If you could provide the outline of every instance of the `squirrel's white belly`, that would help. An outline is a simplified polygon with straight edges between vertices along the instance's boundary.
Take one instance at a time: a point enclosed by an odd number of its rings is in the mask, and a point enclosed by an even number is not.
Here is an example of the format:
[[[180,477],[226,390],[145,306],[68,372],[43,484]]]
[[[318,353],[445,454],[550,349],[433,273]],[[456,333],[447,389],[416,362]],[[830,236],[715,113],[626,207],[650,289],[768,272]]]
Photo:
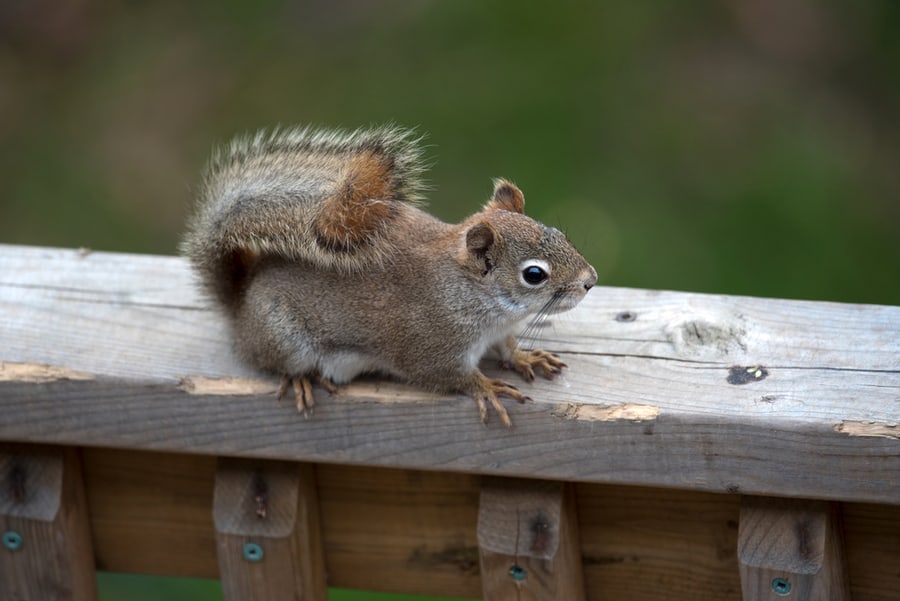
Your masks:
[[[506,358],[502,353],[502,344],[508,336],[514,332],[518,326],[518,322],[510,326],[510,325],[500,328],[494,328],[488,329],[480,339],[476,340],[474,344],[470,346],[466,358],[466,367],[474,370],[490,348],[496,348],[501,352],[501,358]]]
[[[377,372],[391,375],[395,375],[388,365],[372,356],[350,351],[341,351],[343,352],[329,353],[321,356],[319,360],[319,370],[322,376],[331,380],[337,384],[346,384],[360,374]]]

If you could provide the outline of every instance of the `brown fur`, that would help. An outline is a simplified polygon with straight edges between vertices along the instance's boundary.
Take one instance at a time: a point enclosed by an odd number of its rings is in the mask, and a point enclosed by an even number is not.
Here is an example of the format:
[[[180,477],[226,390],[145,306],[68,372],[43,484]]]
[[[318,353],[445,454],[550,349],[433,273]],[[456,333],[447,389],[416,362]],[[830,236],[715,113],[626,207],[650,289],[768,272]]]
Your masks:
[[[494,349],[505,364],[532,381],[536,370],[553,379],[566,365],[549,352],[520,350],[513,335],[529,318],[574,307],[596,282],[596,273],[560,232],[525,216],[523,192],[506,180],[496,180],[492,197],[481,211],[457,225],[444,223],[418,208],[420,152],[409,132],[388,127],[354,132],[295,130],[240,139],[210,164],[198,209],[182,246],[210,291],[226,311],[235,330],[235,344],[241,355],[254,366],[286,376],[281,391],[294,390],[299,409],[308,414],[314,405],[312,382],[320,382],[328,391],[362,373],[377,370],[432,390],[465,392],[474,398],[484,421],[490,405],[506,426],[511,423],[499,395],[523,402],[528,397],[506,381],[487,378],[477,367],[486,350]],[[528,284],[522,270],[537,266],[544,271],[542,282]]]
[[[316,224],[316,235],[318,243],[326,249],[341,252],[353,252],[362,244],[373,238],[377,231],[388,226],[392,216],[390,201],[392,200],[391,175],[389,160],[369,150],[348,158],[347,165],[337,192],[323,201]]]
[[[520,189],[510,182],[503,179],[496,179],[492,198],[486,207],[499,210],[504,210],[524,214],[524,197]]]

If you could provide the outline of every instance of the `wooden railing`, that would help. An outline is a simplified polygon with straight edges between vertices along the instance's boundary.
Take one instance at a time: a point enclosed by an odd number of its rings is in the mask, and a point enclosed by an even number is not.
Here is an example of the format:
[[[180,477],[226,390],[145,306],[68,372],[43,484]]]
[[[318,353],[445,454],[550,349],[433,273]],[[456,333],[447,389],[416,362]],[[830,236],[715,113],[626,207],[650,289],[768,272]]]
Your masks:
[[[900,599],[900,308],[733,297],[599,287],[577,308],[540,328],[540,347],[559,352],[570,366],[562,380],[523,385],[535,402],[508,405],[515,427],[480,423],[475,405],[468,397],[431,395],[409,386],[377,379],[362,380],[321,399],[313,418],[305,420],[289,401],[276,401],[277,378],[257,373],[233,358],[224,321],[199,298],[191,273],[182,259],[28,247],[0,247],[0,599],[94,599],[96,570],[221,578],[226,599],[324,599],[326,586],[490,599],[738,600],[745,599]]]

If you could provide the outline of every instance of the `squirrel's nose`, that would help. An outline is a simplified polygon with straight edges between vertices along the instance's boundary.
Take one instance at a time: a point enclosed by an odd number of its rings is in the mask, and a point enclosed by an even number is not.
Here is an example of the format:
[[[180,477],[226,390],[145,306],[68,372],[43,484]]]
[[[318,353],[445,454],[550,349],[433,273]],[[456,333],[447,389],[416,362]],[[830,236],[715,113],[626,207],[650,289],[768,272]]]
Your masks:
[[[583,285],[586,292],[590,290],[596,283],[597,279],[597,274],[595,270],[592,266],[588,266],[588,271],[583,280]]]

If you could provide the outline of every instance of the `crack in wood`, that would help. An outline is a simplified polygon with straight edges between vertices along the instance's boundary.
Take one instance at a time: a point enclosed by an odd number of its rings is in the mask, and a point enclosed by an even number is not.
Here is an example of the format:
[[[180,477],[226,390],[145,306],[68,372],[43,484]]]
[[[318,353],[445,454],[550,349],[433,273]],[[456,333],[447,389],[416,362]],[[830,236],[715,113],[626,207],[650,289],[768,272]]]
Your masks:
[[[182,377],[178,384],[177,388],[192,395],[222,395],[229,396],[275,394],[277,387],[274,382],[254,379],[233,377],[220,377],[216,378],[197,376]]]
[[[844,420],[840,424],[836,424],[833,428],[834,431],[843,433],[849,436],[858,437],[882,438],[900,440],[900,426],[897,424],[849,420]]]
[[[660,408],[656,406],[626,403],[615,405],[596,405],[569,403],[560,403],[551,413],[554,417],[559,417],[571,420],[598,421],[612,421],[625,420],[636,422],[656,420],[660,412]]]
[[[58,380],[90,380],[95,378],[94,374],[74,370],[61,367],[42,364],[7,362],[0,361],[0,382],[16,382],[39,383],[50,382]]]

